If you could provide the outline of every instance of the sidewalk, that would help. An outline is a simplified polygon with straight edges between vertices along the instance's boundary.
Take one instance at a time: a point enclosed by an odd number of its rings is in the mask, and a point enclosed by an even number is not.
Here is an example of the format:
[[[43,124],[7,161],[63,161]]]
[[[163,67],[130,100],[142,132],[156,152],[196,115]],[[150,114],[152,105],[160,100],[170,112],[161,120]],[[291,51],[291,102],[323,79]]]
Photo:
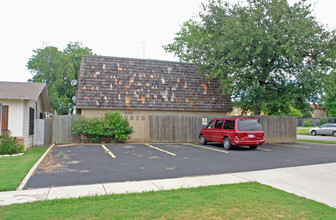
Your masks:
[[[0,206],[13,204],[65,198],[73,198],[85,196],[113,194],[129,193],[151,191],[165,190],[183,188],[189,188],[203,186],[238,183],[254,181],[280,189],[301,196],[323,203],[336,208],[336,163],[304,166],[256,171],[207,176],[191,177],[171,179],[151,180],[135,182],[106,183],[102,184],[72,186],[16,191],[0,192]]]

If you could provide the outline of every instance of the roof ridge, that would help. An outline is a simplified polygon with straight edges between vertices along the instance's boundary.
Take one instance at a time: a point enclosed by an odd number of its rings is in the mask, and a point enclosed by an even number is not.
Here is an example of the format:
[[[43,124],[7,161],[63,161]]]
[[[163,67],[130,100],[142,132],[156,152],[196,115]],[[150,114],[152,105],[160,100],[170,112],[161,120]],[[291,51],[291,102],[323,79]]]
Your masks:
[[[196,64],[186,62],[178,61],[163,60],[155,59],[138,58],[121,57],[111,56],[95,55],[83,55],[82,57],[99,58],[116,59],[132,60],[143,61],[149,61],[163,63],[161,62],[168,63],[177,63],[189,65],[194,65]]]

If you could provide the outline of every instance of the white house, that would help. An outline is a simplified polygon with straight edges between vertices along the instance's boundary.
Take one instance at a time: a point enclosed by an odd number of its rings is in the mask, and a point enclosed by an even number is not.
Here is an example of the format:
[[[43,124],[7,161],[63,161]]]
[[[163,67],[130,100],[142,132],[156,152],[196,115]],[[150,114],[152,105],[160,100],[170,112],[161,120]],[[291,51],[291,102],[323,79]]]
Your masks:
[[[45,83],[11,82],[0,82],[0,127],[2,132],[10,130],[12,136],[17,138],[17,140],[25,146],[25,149],[32,147],[34,138],[34,119],[43,119],[46,112],[51,112],[51,108],[49,100],[47,88]]]

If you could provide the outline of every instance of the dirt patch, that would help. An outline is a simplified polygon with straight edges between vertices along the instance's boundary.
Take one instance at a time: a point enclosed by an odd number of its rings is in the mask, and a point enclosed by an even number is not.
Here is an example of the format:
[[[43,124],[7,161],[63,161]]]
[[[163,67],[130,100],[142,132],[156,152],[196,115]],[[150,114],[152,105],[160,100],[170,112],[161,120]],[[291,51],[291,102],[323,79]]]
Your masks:
[[[65,164],[67,164],[67,162],[66,161],[62,161],[61,158],[62,158],[66,159],[66,155],[64,153],[60,152],[58,155],[54,156],[53,155],[52,153],[55,148],[53,148],[46,156],[43,160],[39,165],[35,171],[34,174],[37,173],[53,173],[57,171],[62,170]]]

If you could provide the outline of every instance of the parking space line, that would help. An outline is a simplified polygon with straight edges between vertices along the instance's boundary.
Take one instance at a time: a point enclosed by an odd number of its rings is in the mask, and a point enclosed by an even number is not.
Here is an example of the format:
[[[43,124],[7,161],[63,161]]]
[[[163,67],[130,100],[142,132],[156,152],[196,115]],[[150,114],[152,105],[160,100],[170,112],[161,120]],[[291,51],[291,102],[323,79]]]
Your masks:
[[[157,147],[155,147],[149,144],[144,144],[152,148],[160,151],[171,155],[174,156],[175,156],[177,155],[168,151],[166,151]]]
[[[229,153],[229,152],[222,150],[220,150],[216,149],[203,146],[196,145],[187,143],[184,143],[184,145],[188,145],[201,148],[211,150],[220,152],[225,153]]]
[[[270,152],[271,151],[273,150],[262,148],[260,146],[256,148],[258,149],[256,150],[261,150]],[[249,146],[241,146],[239,147],[249,148]]]
[[[102,147],[105,151],[106,152],[114,159],[116,159],[116,157],[108,148],[103,145],[101,145]]]
[[[257,149],[270,152],[271,150],[272,152],[272,150],[264,148],[258,147]]]
[[[280,144],[270,144],[273,145],[282,146],[286,146],[290,147],[299,148],[309,149],[312,147],[306,146],[298,146],[294,145]]]

